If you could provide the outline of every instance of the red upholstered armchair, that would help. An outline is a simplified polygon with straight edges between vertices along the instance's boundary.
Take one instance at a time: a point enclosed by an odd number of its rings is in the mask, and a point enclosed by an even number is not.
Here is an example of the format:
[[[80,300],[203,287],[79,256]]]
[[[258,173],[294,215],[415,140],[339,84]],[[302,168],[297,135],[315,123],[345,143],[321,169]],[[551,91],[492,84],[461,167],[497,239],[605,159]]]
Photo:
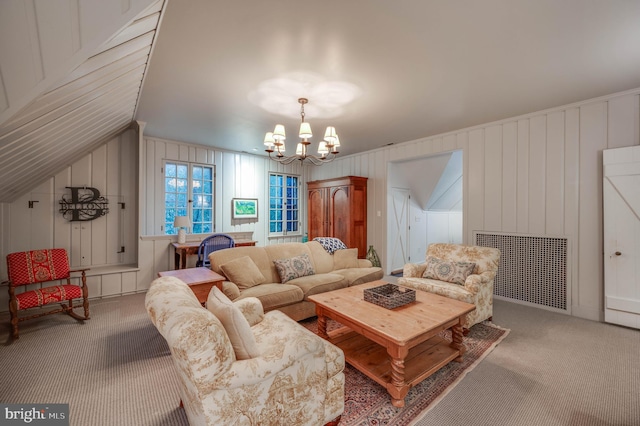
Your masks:
[[[70,270],[67,253],[65,249],[56,248],[12,253],[7,256],[9,294],[10,298],[9,305],[13,338],[18,339],[18,322],[54,313],[64,312],[76,319],[81,320],[89,319],[89,313],[88,292],[85,273],[86,269]],[[49,286],[16,294],[16,287],[31,284],[48,282],[66,279],[66,284]],[[39,307],[60,302],[60,308],[19,318],[17,311]],[[83,298],[84,316],[79,315],[73,311],[73,299]],[[71,272],[81,272],[81,286],[71,284]],[[63,303],[68,300],[68,305]]]

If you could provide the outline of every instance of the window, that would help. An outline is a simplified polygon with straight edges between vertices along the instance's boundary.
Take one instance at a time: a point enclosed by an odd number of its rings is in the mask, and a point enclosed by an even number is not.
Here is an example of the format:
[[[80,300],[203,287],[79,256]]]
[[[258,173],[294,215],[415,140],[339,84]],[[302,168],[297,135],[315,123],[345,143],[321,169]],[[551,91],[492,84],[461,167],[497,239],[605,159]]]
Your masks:
[[[193,233],[209,233],[214,232],[213,203],[213,183],[214,177],[213,166],[186,163],[166,162],[164,167],[165,179],[165,214],[164,225],[165,233],[170,235],[177,234],[177,230],[173,226],[175,216],[188,216],[191,221]]]
[[[285,235],[291,232],[297,233],[299,230],[299,180],[298,176],[270,173],[269,178],[269,234]]]

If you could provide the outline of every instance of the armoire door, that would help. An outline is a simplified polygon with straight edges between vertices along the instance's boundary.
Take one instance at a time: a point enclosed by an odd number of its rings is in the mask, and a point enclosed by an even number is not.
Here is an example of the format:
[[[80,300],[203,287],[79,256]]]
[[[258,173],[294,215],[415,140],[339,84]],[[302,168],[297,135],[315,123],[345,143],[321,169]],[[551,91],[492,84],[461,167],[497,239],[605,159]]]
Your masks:
[[[327,190],[323,188],[308,190],[308,238],[311,240],[316,237],[323,237],[328,236],[328,228],[327,205],[325,201]]]
[[[331,188],[329,208],[330,216],[330,231],[332,236],[341,240],[349,247],[354,247],[354,243],[352,239],[350,226],[351,220],[350,208],[351,204],[349,198],[349,187],[346,186]]]

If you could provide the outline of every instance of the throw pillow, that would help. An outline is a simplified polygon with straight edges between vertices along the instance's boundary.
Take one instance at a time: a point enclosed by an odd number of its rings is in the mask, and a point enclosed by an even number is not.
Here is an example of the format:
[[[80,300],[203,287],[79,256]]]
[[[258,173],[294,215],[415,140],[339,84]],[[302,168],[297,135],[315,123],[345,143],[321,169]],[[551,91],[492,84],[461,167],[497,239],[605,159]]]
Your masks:
[[[243,360],[257,357],[260,355],[258,349],[253,333],[247,320],[238,307],[233,304],[215,285],[209,293],[206,308],[219,319],[226,331],[234,350],[237,360]]]
[[[334,270],[344,269],[351,268],[358,268],[358,248],[353,248],[351,249],[344,249],[338,250],[334,252]]]
[[[236,284],[240,290],[246,289],[265,282],[266,281],[264,276],[252,259],[248,256],[243,256],[220,265],[220,268],[228,280]]]
[[[434,279],[457,284],[464,285],[466,279],[474,270],[477,264],[468,262],[450,262],[431,256],[427,256],[426,261],[427,266],[423,274],[423,278]]]
[[[319,242],[323,247],[329,254],[333,254],[337,250],[343,249],[347,249],[347,247],[340,239],[332,237],[316,237],[312,240]]]
[[[315,274],[314,268],[308,255],[306,253],[299,256],[286,259],[279,259],[273,261],[278,273],[280,277],[281,283],[285,283],[293,279],[304,276],[313,275]]]

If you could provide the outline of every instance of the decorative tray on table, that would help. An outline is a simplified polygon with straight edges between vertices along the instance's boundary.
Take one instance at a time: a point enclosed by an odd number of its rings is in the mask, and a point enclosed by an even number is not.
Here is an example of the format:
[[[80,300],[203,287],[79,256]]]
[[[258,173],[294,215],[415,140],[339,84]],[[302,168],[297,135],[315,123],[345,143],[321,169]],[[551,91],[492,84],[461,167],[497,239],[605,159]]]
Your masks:
[[[399,286],[391,283],[388,283],[383,285],[366,289],[364,291],[364,300],[371,303],[378,305],[387,309],[392,309],[414,302],[416,298],[415,290]]]

